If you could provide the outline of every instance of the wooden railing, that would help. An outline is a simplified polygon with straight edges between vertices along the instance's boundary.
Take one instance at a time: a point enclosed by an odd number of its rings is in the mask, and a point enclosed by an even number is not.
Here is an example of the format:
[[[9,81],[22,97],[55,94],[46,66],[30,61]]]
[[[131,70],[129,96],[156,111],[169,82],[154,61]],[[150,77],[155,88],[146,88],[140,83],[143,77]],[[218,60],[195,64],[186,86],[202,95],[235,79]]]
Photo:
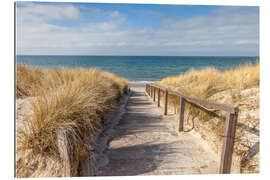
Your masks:
[[[160,106],[160,93],[162,90],[165,94],[164,99],[164,115],[168,115],[168,96],[169,94],[174,95],[180,98],[179,112],[179,131],[184,131],[184,116],[185,104],[187,100],[190,104],[194,104],[208,108],[225,111],[227,113],[226,116],[225,128],[223,142],[220,165],[219,173],[224,174],[229,174],[231,170],[232,158],[233,150],[235,135],[237,121],[238,115],[238,107],[229,106],[224,104],[220,104],[208,101],[194,97],[188,96],[178,92],[173,91],[163,87],[158,86],[151,84],[146,84],[146,93],[156,101],[156,90],[158,90],[157,97],[157,104],[159,108]]]

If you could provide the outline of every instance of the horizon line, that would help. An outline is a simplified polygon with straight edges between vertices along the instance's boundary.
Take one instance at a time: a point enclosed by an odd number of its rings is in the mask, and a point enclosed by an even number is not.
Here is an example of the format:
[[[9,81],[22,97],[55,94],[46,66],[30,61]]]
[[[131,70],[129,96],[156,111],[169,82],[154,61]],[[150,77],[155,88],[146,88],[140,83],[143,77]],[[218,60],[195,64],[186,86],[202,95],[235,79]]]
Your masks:
[[[201,56],[208,57],[260,57],[260,55],[60,55],[62,54],[55,55],[51,55],[39,54],[41,55],[35,54],[17,54],[14,56],[117,56],[130,57],[135,56],[133,57],[140,56],[148,56],[165,57],[169,56],[174,57],[203,57]]]

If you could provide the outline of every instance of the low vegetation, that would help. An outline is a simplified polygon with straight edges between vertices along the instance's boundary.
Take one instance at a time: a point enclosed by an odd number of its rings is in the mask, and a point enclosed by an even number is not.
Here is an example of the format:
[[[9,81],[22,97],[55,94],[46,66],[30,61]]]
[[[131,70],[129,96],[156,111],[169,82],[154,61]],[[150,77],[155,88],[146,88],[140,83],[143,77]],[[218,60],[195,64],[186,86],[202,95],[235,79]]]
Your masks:
[[[16,98],[20,99],[22,98],[35,97],[31,104],[31,115],[24,117],[22,128],[17,129],[16,142],[16,153],[21,152],[31,151],[29,158],[37,156],[47,157],[47,159],[53,159],[60,160],[57,142],[57,132],[64,129],[68,134],[70,146],[76,147],[74,154],[74,162],[72,163],[77,165],[79,160],[86,155],[90,153],[91,148],[89,145],[98,130],[102,128],[105,121],[114,110],[121,96],[127,92],[127,81],[119,76],[93,68],[89,69],[80,68],[70,69],[63,68],[59,69],[42,70],[35,67],[34,68],[21,65],[17,65],[16,78]],[[21,159],[17,159],[16,166],[17,177],[35,176],[26,169],[34,167],[28,167],[27,162],[23,157]],[[77,166],[72,167],[74,171],[73,175],[77,175]],[[60,176],[59,171],[55,171],[55,176]]]
[[[200,70],[191,70],[178,76],[173,76],[165,78],[158,82],[156,84],[184,94],[215,102],[238,106],[240,111],[239,114],[238,122],[248,129],[255,129],[256,132],[259,128],[259,95],[260,73],[259,62],[255,64],[249,63],[239,67],[232,69],[223,72],[211,67]],[[197,107],[193,104],[187,102],[185,113],[185,124],[192,126],[213,148],[220,155],[224,130],[224,120],[222,117],[218,118],[214,115],[222,116],[224,112],[216,111],[212,111],[212,113],[208,113]],[[253,146],[259,141],[259,137],[242,129],[238,127],[236,132],[235,155],[238,157],[234,159],[235,167],[239,168],[241,172],[259,172],[259,157],[256,158],[253,163],[248,163],[243,161],[251,151]],[[169,108],[171,108],[174,113],[179,113],[178,109],[179,103],[179,98],[175,98],[173,95],[169,95]]]
[[[201,70],[191,70],[185,73],[178,76],[174,76],[165,78],[156,84],[163,86],[168,87],[173,90],[181,92],[185,94],[194,96],[199,97],[205,99],[209,98],[215,94],[224,91],[229,90],[240,91],[248,88],[255,87],[259,86],[260,79],[259,62],[255,65],[249,63],[245,65],[234,69],[223,72],[211,67]],[[234,103],[232,102],[228,102],[229,104]]]

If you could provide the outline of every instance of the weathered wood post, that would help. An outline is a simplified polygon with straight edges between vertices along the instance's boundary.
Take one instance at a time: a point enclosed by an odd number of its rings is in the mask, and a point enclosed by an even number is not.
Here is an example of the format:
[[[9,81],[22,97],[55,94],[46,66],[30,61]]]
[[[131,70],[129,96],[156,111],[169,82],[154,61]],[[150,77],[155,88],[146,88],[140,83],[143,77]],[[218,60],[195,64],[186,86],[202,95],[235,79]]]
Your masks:
[[[153,87],[153,92],[154,90],[153,96],[153,100],[155,103],[155,87]]]
[[[160,107],[160,88],[158,88],[158,107]]]
[[[66,130],[58,130],[57,132],[57,136],[58,148],[61,160],[63,166],[62,167],[62,176],[65,177],[70,177],[71,175],[71,163],[70,163],[68,147],[67,134]]]
[[[168,91],[166,88],[165,95],[164,108],[164,115],[167,115],[167,111],[168,101]]]
[[[220,171],[219,169],[220,174],[229,174],[231,170],[231,166],[232,160],[233,151],[235,135],[237,121],[238,115],[238,108],[235,108],[235,112],[234,114],[229,112],[228,113],[226,117],[225,128],[223,142],[223,146],[221,156]]]
[[[151,84],[150,86],[150,97],[154,96],[153,95],[153,91],[151,90],[153,90]]]
[[[185,99],[184,98],[180,96],[180,105],[179,109],[180,107],[179,112],[179,131],[184,131],[184,113],[185,103]]]

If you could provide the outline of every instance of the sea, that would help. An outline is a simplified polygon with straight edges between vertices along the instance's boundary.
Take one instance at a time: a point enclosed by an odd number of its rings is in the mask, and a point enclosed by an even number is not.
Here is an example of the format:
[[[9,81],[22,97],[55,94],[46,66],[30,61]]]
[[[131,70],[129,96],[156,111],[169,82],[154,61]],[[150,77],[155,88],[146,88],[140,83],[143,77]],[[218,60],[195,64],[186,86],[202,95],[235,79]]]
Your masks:
[[[259,61],[259,57],[255,56],[249,57],[251,56],[65,56],[55,55],[51,56],[39,55],[16,55],[16,62],[22,64],[30,66],[37,66],[41,68],[58,68],[62,67],[71,68],[77,67],[92,68],[96,68],[100,69],[104,71],[115,73],[125,78],[130,81],[152,82],[160,80],[168,76],[174,76],[179,75],[188,71],[192,69],[202,69],[206,67],[213,67],[221,71],[237,67],[245,64],[250,63],[254,64]]]

